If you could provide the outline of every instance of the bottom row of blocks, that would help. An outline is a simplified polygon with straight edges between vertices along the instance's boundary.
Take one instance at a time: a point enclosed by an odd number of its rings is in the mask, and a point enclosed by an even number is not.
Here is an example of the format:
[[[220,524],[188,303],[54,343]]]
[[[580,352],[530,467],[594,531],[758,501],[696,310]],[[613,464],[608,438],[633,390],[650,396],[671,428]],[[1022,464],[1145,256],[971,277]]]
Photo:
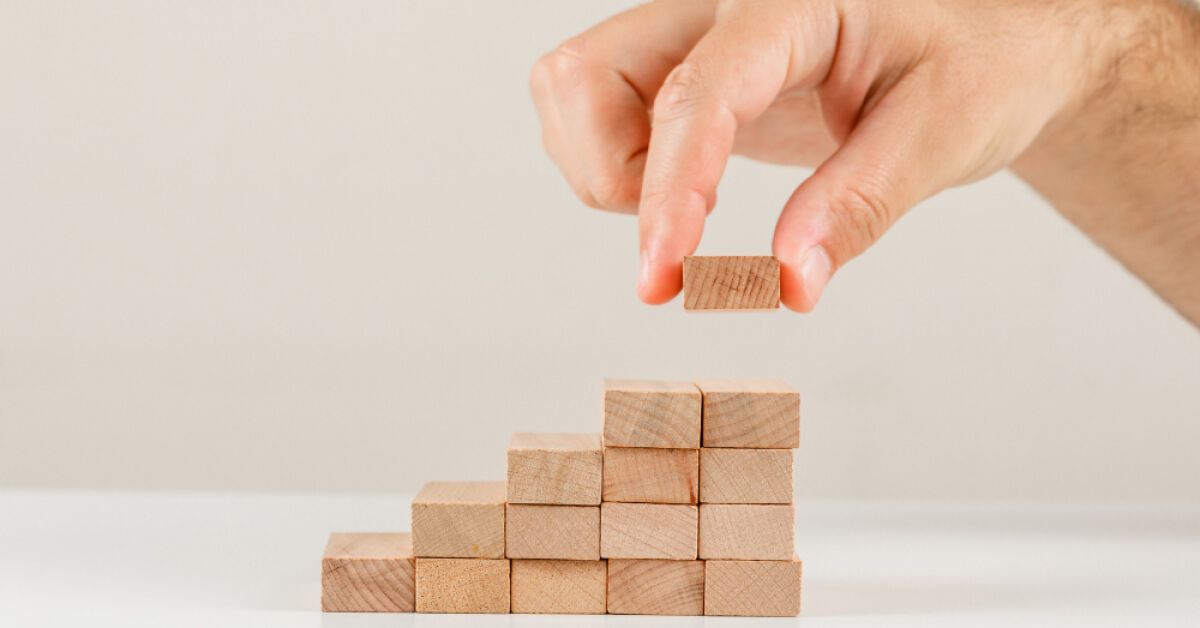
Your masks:
[[[800,611],[801,561],[685,560],[614,559],[594,561],[426,558],[413,559],[409,534],[390,534],[332,534],[322,565],[322,608],[326,611],[371,611],[453,613],[517,613],[794,616]]]

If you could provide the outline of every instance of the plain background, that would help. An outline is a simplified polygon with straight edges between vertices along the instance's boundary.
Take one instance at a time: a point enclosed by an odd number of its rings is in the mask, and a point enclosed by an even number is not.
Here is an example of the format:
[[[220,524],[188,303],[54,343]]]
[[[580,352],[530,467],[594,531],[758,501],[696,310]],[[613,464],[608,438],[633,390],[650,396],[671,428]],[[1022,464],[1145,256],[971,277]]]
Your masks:
[[[0,8],[0,484],[8,487],[412,492],[426,479],[502,478],[506,440],[512,431],[599,431],[601,378],[782,377],[802,389],[804,415],[797,477],[801,496],[959,498],[1200,499],[1200,334],[1008,174],[939,195],[906,216],[880,245],[839,273],[814,315],[685,315],[678,301],[653,309],[635,300],[635,220],[583,209],[542,153],[526,80],[535,57],[628,2],[207,2],[6,0]],[[806,172],[736,160],[730,165],[700,251],[704,254],[767,254],[777,210]]]

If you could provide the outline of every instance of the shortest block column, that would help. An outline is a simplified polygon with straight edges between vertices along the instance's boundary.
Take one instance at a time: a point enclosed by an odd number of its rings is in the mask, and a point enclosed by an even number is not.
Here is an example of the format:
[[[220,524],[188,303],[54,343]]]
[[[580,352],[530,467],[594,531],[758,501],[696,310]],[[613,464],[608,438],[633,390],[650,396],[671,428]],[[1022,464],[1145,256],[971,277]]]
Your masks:
[[[414,608],[414,562],[411,539],[409,533],[335,533],[330,536],[322,562],[322,611],[330,612],[412,612]]]
[[[417,558],[416,563],[416,612],[424,613],[508,613],[510,608],[510,565],[509,560],[436,558]]]
[[[797,558],[790,561],[775,561],[711,560],[705,562],[705,584],[704,607],[705,615],[743,616],[797,616],[800,611],[801,585],[801,563]]]

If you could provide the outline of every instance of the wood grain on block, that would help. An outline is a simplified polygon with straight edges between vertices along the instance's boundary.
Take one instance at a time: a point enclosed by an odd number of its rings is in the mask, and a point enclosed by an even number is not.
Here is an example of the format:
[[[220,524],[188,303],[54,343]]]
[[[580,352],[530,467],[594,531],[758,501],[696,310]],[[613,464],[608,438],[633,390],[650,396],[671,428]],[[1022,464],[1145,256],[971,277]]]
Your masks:
[[[684,258],[683,265],[684,310],[769,310],[778,309],[780,304],[780,267],[777,259],[770,256],[692,256]]]
[[[511,439],[507,455],[507,473],[508,481],[507,498],[509,503],[544,504],[599,505],[601,499],[602,473],[602,447],[600,434],[544,433],[516,433]]]
[[[697,558],[698,527],[697,522],[697,507],[692,505],[660,504],[643,504],[607,502],[601,504],[601,556],[605,558],[656,559],[688,560]]]
[[[703,392],[703,447],[755,448],[795,448],[799,446],[800,424],[800,394],[780,380],[700,380],[695,384]]]
[[[510,562],[505,559],[416,558],[416,612],[421,613],[508,613],[510,608]]]
[[[601,614],[606,613],[607,577],[607,561],[549,560],[511,560],[511,612],[516,613]]]
[[[607,502],[627,502],[696,504],[698,495],[699,451],[694,449],[672,449],[608,447],[604,449],[603,490],[603,500]]]
[[[328,612],[410,612],[414,611],[415,571],[411,538],[408,533],[335,533],[330,535],[322,561],[322,610]]]
[[[700,447],[701,413],[701,395],[695,385],[687,382],[605,379],[603,437],[605,446],[628,447],[695,448]]]
[[[429,482],[419,492],[412,502],[412,531],[415,557],[469,558],[504,558],[505,482]]]
[[[728,561],[720,560],[706,561],[704,612],[708,615],[739,616],[797,616],[800,611],[801,585],[801,562],[797,559],[783,561]]]
[[[681,615],[703,615],[705,569],[703,561],[691,560],[621,560],[608,560],[608,613],[615,614]]]
[[[789,449],[756,449],[702,448],[700,452],[700,502],[706,503],[749,504],[791,504],[793,499],[793,451]]]
[[[794,556],[794,507],[790,505],[754,505],[700,504],[699,555],[700,559],[789,560]]]
[[[600,506],[569,506],[509,504],[507,508],[506,535],[507,558],[534,559],[561,559],[594,561],[599,559],[600,519]]]

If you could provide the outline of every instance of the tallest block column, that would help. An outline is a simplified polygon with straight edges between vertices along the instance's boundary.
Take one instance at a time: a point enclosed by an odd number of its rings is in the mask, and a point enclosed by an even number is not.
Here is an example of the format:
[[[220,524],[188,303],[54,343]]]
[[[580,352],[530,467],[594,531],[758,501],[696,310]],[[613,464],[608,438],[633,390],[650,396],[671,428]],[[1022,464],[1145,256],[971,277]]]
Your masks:
[[[698,450],[701,438],[701,394],[695,385],[686,382],[606,380],[604,398],[604,487],[601,514],[601,555],[609,559],[608,590],[608,612],[615,614],[700,615],[703,611],[704,565],[697,560],[698,524]]]

